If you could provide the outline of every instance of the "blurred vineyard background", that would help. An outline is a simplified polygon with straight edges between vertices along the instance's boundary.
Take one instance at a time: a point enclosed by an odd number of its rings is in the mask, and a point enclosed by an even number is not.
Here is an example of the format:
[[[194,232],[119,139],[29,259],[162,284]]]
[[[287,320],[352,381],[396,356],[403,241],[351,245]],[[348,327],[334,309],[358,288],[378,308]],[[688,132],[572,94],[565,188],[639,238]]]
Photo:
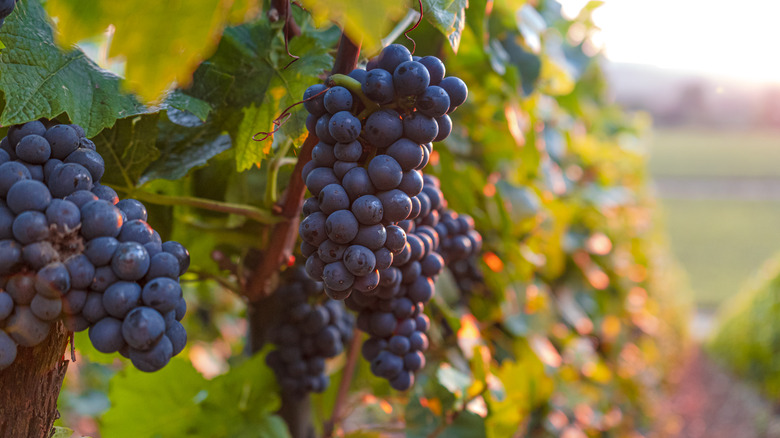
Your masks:
[[[485,276],[472,278],[446,274],[437,281],[437,298],[427,310],[435,321],[427,367],[412,392],[394,393],[361,362],[350,387],[349,413],[336,432],[350,438],[393,437],[776,437],[780,338],[776,267],[769,263],[756,278],[755,272],[780,249],[780,89],[769,82],[642,64],[645,45],[654,43],[662,53],[672,48],[641,23],[702,20],[709,8],[684,4],[679,14],[652,16],[648,12],[678,8],[675,2],[473,0],[423,1],[427,17],[413,33],[418,53],[442,56],[449,71],[469,83],[469,100],[455,113],[453,135],[436,150],[426,171],[438,176],[453,209],[473,216],[486,244],[481,259],[471,261]],[[194,268],[185,280],[190,341],[183,356],[152,376],[127,368],[123,360],[94,352],[84,334],[76,335],[77,361],[71,367],[60,399],[61,425],[94,437],[284,437],[287,429],[275,413],[281,403],[274,377],[262,360],[267,348],[249,359],[247,309],[242,268],[265,250],[276,219],[272,213],[289,180],[293,160],[306,133],[300,108],[272,141],[260,145],[251,138],[331,68],[342,23],[350,36],[363,37],[365,55],[375,54],[383,36],[408,45],[401,34],[416,18],[399,2],[303,1],[308,10],[292,9],[301,33],[290,40],[289,50],[302,58],[290,68],[281,23],[268,18],[269,1],[224,2],[219,20],[213,19],[207,0],[171,21],[165,1],[143,16],[129,2],[63,0],[21,0],[0,33],[0,87],[7,101],[0,118],[4,125],[63,114],[88,127],[99,148],[116,151],[106,181],[123,194],[147,201],[155,229],[188,245]],[[119,79],[97,68],[124,75],[123,88],[139,98],[117,93],[106,112],[81,95],[68,101],[41,81],[42,96],[58,105],[14,108],[14,103],[36,101],[12,80],[29,67],[37,68],[34,82],[49,75],[75,87],[78,81],[47,69],[62,58],[57,44],[79,43],[94,61],[70,60],[77,68],[99,77],[95,89],[118,90]],[[340,357],[328,364],[334,385],[312,399],[313,420],[319,432],[332,413],[346,358]],[[622,25],[624,46],[637,56],[621,61],[608,50],[616,39],[609,23]],[[240,207],[244,216],[200,208],[213,200]],[[57,32],[32,32],[49,26],[46,14],[56,17]],[[37,47],[47,47],[49,57],[27,58]]]

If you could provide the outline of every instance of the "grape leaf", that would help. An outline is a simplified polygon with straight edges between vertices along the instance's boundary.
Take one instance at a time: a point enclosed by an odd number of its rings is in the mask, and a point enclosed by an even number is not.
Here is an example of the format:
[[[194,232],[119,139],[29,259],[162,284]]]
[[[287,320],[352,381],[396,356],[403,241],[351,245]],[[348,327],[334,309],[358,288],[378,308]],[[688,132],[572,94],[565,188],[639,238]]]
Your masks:
[[[160,157],[160,152],[155,145],[158,130],[157,125],[159,113],[154,114],[127,118],[118,121],[114,127],[104,130],[97,136],[93,138],[98,151],[104,158],[106,170],[102,182],[128,188],[136,186],[141,176],[148,166]]]
[[[174,358],[164,369],[152,374],[144,373],[130,367],[112,378],[109,394],[113,406],[103,416],[101,422],[101,435],[119,438],[131,438],[163,436],[225,438],[266,436],[283,438],[289,436],[286,426],[280,418],[272,414],[280,405],[272,372],[264,363],[264,354],[257,354],[252,358],[233,368],[227,373],[209,381],[199,374],[186,359]]]
[[[6,103],[0,116],[0,125],[18,124],[41,118],[54,118],[65,112],[73,122],[82,126],[90,138],[106,127],[112,126],[117,119],[143,113],[147,110],[131,96],[120,93],[120,78],[99,68],[81,51],[77,49],[66,52],[61,51],[53,42],[53,31],[39,0],[24,0],[17,3],[15,12],[7,18],[0,31],[0,38],[8,46],[0,52],[0,89],[4,94]]]
[[[147,102],[158,101],[164,91],[170,88],[172,84],[188,85],[192,78],[192,73],[203,59],[207,58],[216,48],[220,37],[226,25],[256,17],[261,3],[257,0],[247,0],[236,2],[221,0],[196,0],[170,2],[78,0],[49,0],[46,6],[51,15],[57,18],[58,42],[63,45],[69,45],[104,32],[111,25],[114,30],[108,56],[123,58],[126,62],[127,85]]]
[[[351,40],[355,42],[362,42],[362,49],[368,54],[377,53],[381,48],[381,41],[391,30],[393,21],[399,19],[406,10],[405,3],[394,0],[375,0],[371,1],[357,0],[333,0],[329,1],[303,0],[303,5],[310,10],[315,21],[319,25],[325,25],[331,22],[337,22]]]
[[[462,32],[466,23],[466,13],[465,9],[469,6],[468,0],[423,0],[424,14],[428,21],[446,37],[453,51],[457,53],[460,42]]]

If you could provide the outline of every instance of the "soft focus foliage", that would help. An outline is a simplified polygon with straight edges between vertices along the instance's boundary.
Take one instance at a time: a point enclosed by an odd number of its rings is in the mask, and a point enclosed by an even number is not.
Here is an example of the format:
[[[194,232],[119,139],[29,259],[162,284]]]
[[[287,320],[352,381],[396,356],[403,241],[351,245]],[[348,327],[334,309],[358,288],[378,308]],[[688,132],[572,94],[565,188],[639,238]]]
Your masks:
[[[444,57],[449,73],[465,79],[470,98],[454,115],[454,134],[434,151],[428,171],[438,176],[452,209],[473,216],[485,240],[480,279],[442,275],[428,312],[434,322],[427,366],[412,391],[395,394],[360,361],[351,388],[346,436],[374,436],[394,428],[416,438],[434,433],[447,437],[566,436],[628,436],[649,431],[647,400],[663,379],[663,370],[683,342],[678,291],[653,214],[654,203],[647,191],[646,156],[641,142],[649,123],[643,116],[628,116],[606,100],[606,84],[597,57],[591,56],[587,35],[594,1],[575,20],[565,20],[556,1],[425,1],[425,20],[411,35],[417,42],[417,54]],[[180,436],[256,436],[260,427],[270,436],[285,436],[279,418],[271,414],[277,404],[274,381],[260,354],[246,361],[240,357],[246,341],[245,304],[234,295],[243,288],[243,266],[267,246],[275,203],[288,184],[292,164],[303,139],[305,114],[299,105],[279,132],[265,142],[252,141],[253,134],[272,129],[272,120],[329,72],[340,32],[331,22],[345,23],[349,36],[361,36],[368,56],[404,13],[403,2],[303,1],[309,11],[291,8],[302,35],[290,39],[290,52],[302,58],[288,67],[281,22],[270,23],[264,13],[237,20],[229,14],[252,9],[253,2],[202,1],[183,15],[143,17],[141,2],[90,1],[81,14],[82,1],[49,0],[47,8],[59,18],[60,42],[80,41],[112,24],[117,28],[109,52],[125,57],[128,86],[148,102],[175,86],[162,105],[142,108],[134,97],[119,93],[120,78],[100,70],[79,51],[63,53],[56,46],[38,0],[23,0],[0,34],[6,48],[0,54],[0,88],[5,94],[2,124],[55,117],[85,124],[107,162],[107,182],[125,195],[149,204],[150,220],[164,237],[179,240],[191,250],[192,266],[184,281],[189,310],[184,322],[191,337],[183,358],[154,376],[127,370],[119,359],[107,366],[80,359],[59,402],[67,424],[99,424],[105,436],[149,437],[176,429]],[[33,63],[40,75],[7,74],[26,49],[11,43],[28,27],[51,53]],[[330,362],[333,383],[326,394],[312,398],[316,425],[330,416],[345,358]],[[59,61],[86,71],[75,77],[65,75],[33,88],[9,81],[35,81]],[[88,96],[52,90],[80,86],[98,88],[107,96],[98,103]],[[250,21],[221,31],[226,22]]]

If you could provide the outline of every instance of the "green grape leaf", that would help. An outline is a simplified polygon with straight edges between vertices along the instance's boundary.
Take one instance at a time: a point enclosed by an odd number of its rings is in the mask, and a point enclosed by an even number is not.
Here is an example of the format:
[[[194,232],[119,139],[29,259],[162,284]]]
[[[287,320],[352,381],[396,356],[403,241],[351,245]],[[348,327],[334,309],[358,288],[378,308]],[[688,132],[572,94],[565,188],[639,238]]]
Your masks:
[[[98,152],[102,155],[105,162],[106,171],[102,182],[126,188],[135,187],[148,166],[159,158],[160,152],[155,145],[158,130],[157,125],[159,113],[155,114],[126,118],[118,121],[114,127],[104,130],[100,134],[93,138]]]
[[[17,3],[15,12],[7,18],[0,31],[0,38],[8,46],[0,52],[0,90],[5,94],[5,106],[0,116],[0,124],[5,125],[17,124],[41,118],[55,118],[65,112],[73,122],[82,126],[89,137],[114,124],[117,119],[144,113],[147,109],[131,96],[120,93],[120,78],[99,68],[80,50],[76,49],[65,52],[55,45],[53,31],[39,0],[25,0]]]
[[[168,95],[164,103],[163,109],[173,108],[190,113],[197,117],[200,121],[206,121],[208,116],[212,109],[209,103],[183,93],[181,90],[176,90]]]
[[[469,5],[469,0],[423,0],[424,14],[428,21],[446,37],[453,51],[457,53],[460,44],[461,36],[466,23],[466,9]]]
[[[112,408],[103,415],[101,431],[103,436],[135,438],[163,436],[217,438],[288,437],[289,433],[282,419],[272,414],[279,408],[280,404],[272,371],[264,364],[265,354],[261,353],[232,368],[229,372],[209,381],[199,374],[186,359],[175,358],[164,368],[156,373],[148,374],[129,367],[112,379],[109,394],[112,404]]]
[[[109,57],[120,57],[126,61],[126,71],[127,85],[147,102],[158,101],[162,95],[173,84],[186,85],[192,80],[192,71],[215,50],[223,30],[231,21],[238,22],[256,17],[261,3],[256,0],[251,1],[231,2],[220,0],[191,0],[184,2],[111,1],[91,0],[49,0],[46,5],[51,16],[57,18],[58,42],[63,45],[70,45],[103,32],[112,25],[113,33],[109,53]]]
[[[357,0],[333,0],[329,1],[303,0],[303,5],[310,10],[317,24],[321,26],[328,25],[332,22],[338,23],[352,41],[357,42],[362,41],[362,50],[368,54],[377,53],[381,48],[381,41],[391,30],[393,21],[399,19],[406,10],[405,3],[394,0],[375,0],[371,1]]]
[[[147,168],[138,182],[138,185],[142,185],[149,181],[156,179],[163,179],[176,180],[183,177],[192,169],[204,165],[213,157],[231,148],[231,141],[229,136],[220,132],[211,125],[207,124],[189,128],[173,124],[167,121],[162,121],[158,124],[159,134],[157,138],[157,145],[160,149],[160,156]]]

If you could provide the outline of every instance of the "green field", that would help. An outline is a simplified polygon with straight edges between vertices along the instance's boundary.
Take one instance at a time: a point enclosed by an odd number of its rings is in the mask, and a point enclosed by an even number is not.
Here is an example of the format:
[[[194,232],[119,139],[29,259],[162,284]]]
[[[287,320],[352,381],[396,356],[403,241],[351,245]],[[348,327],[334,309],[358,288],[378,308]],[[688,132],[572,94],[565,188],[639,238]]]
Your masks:
[[[681,129],[657,129],[653,134],[650,164],[651,173],[656,177],[665,176],[685,177],[708,176],[731,176],[780,177],[780,131],[718,131],[690,128]]]
[[[672,193],[660,193],[672,250],[685,269],[699,305],[706,307],[715,307],[725,299],[739,291],[745,280],[768,258],[780,251],[780,201],[762,201],[718,198],[717,194],[703,193],[700,199],[680,199]],[[780,132],[710,131],[690,129],[658,130],[654,133],[651,151],[650,170],[656,181],[671,176],[683,185],[686,179],[725,177],[729,178],[752,177],[780,178]]]

